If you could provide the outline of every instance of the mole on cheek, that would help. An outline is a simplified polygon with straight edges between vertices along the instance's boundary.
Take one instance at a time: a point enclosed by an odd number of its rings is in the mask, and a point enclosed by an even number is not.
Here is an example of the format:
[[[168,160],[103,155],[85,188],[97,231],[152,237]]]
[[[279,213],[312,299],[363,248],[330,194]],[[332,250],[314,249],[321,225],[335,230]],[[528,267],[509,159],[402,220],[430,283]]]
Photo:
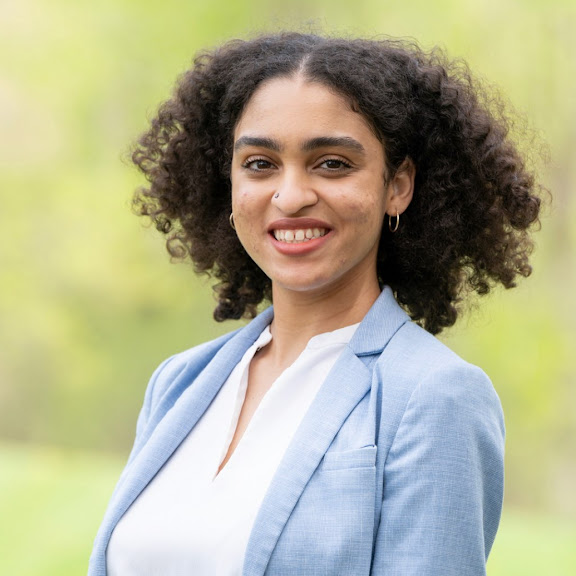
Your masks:
[[[369,210],[360,212],[359,214],[355,213],[352,214],[352,217],[356,219],[358,222],[363,224],[368,223],[371,221],[371,214],[373,213],[373,209],[371,207]]]

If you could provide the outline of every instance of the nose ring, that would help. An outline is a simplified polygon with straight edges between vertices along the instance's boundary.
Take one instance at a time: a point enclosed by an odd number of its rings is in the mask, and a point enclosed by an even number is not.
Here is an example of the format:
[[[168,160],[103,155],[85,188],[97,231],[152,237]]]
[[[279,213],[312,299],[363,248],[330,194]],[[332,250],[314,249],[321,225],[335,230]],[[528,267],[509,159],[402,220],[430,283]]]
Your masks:
[[[273,197],[274,197],[274,199],[280,198],[279,197],[280,193],[278,192],[276,193],[275,193]]]

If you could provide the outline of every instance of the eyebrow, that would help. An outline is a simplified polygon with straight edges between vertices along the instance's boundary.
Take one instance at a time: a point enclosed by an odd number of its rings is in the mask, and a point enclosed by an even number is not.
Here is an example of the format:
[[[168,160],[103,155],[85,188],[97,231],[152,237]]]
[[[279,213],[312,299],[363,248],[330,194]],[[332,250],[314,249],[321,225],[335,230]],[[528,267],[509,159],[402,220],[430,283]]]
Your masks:
[[[319,148],[326,147],[335,147],[348,149],[362,154],[366,153],[363,145],[353,138],[345,136],[341,137],[334,137],[324,136],[310,139],[304,142],[301,148],[304,152],[312,151]],[[266,148],[281,153],[283,148],[278,141],[266,137],[242,136],[234,143],[234,150],[237,151],[244,147],[252,146]]]
[[[365,149],[360,142],[350,137],[317,137],[306,141],[302,147],[302,151],[310,151],[324,147],[336,147],[349,149],[361,153],[365,153]]]
[[[262,137],[242,136],[235,142],[234,146],[234,150],[237,151],[244,147],[252,146],[266,148],[277,152],[281,152],[282,148],[278,142],[270,138]]]

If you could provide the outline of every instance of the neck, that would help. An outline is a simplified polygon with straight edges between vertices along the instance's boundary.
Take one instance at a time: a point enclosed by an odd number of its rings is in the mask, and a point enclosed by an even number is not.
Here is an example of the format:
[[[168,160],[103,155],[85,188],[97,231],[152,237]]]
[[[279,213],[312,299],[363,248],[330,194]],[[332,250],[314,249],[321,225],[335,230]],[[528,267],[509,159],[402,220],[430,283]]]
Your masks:
[[[310,293],[286,290],[281,287],[273,286],[274,318],[271,328],[273,339],[268,351],[276,365],[289,366],[299,355],[313,336],[338,329],[361,321],[380,294],[380,289],[376,280],[372,283],[363,285],[359,288],[357,284],[351,283],[344,286],[334,287],[327,291]]]

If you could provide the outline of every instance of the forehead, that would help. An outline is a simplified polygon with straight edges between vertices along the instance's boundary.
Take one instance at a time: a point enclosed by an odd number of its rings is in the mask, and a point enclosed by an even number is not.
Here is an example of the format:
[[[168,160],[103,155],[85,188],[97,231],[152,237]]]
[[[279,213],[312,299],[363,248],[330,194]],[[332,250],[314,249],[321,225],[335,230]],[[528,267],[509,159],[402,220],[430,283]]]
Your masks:
[[[308,136],[313,132],[320,134],[345,133],[357,138],[376,139],[369,123],[363,115],[355,111],[349,99],[342,95],[319,83],[309,81],[300,76],[286,78],[276,78],[265,83],[258,88],[247,103],[235,128],[234,136],[235,140],[246,134],[258,133],[279,138],[299,134]]]

